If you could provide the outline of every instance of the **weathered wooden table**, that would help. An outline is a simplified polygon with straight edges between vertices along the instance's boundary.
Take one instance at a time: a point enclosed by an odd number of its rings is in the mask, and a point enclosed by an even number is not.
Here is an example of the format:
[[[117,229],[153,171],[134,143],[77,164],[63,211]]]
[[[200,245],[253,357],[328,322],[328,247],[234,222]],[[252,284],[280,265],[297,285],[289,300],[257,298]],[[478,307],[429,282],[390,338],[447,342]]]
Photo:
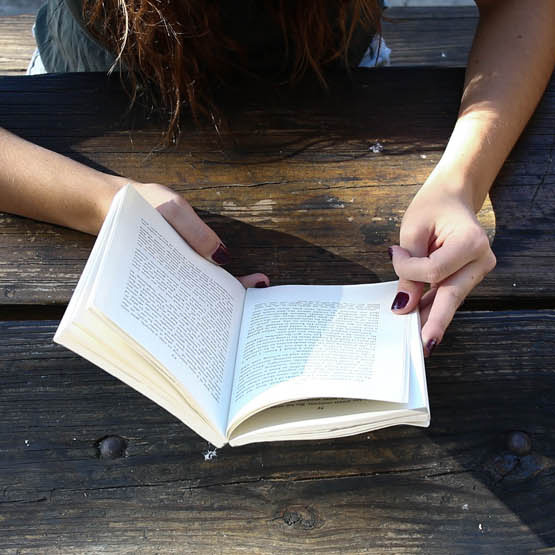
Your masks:
[[[555,546],[555,210],[553,153],[555,146],[555,83],[553,79],[540,107],[502,171],[479,218],[492,238],[499,266],[468,298],[427,367],[432,416],[430,429],[400,427],[333,441],[274,443],[220,449],[213,460],[204,460],[208,444],[157,406],[92,365],[52,343],[52,335],[95,239],[77,232],[8,215],[0,216],[0,550],[13,553],[94,552],[196,553],[261,552],[435,552],[442,553],[517,552]],[[91,165],[141,180],[164,183],[183,193],[232,248],[236,274],[258,270],[268,273],[274,283],[355,283],[394,279],[386,247],[396,242],[403,210],[441,155],[456,115],[463,71],[458,69],[385,69],[354,73],[352,83],[332,78],[327,95],[308,83],[296,92],[253,88],[248,96],[232,95],[222,102],[232,132],[220,134],[185,126],[181,145],[162,151],[158,148],[161,126],[140,116],[121,118],[126,102],[116,81],[93,75],[0,79],[0,124],[22,136]],[[99,442],[109,434],[121,437],[126,447],[122,457],[100,458]],[[507,434],[524,430],[531,440],[531,452],[518,454],[507,446]]]

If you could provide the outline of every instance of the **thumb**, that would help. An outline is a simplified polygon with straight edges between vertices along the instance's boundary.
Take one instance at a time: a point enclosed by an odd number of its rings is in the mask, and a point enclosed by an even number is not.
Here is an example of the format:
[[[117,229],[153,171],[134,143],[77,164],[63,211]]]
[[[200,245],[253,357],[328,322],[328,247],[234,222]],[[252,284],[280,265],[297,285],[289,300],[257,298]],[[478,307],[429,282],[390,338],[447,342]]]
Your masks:
[[[231,256],[227,248],[223,243],[215,232],[198,216],[194,210],[186,200],[180,196],[176,195],[168,201],[157,206],[157,209],[179,234],[186,240],[189,245],[201,255],[219,265],[223,265],[228,264],[231,260]]]
[[[217,264],[222,265],[229,263],[231,259],[230,253],[218,236],[196,213],[189,203],[179,194],[165,186],[155,183],[142,183],[134,182],[133,184],[137,191],[156,209],[193,249],[206,258]]]
[[[394,299],[391,308],[395,313],[402,314],[406,314],[414,310],[418,305],[424,291],[424,283],[405,279],[400,276],[395,298]],[[390,254],[394,268],[397,261],[404,260],[411,257],[410,252],[399,246],[390,247],[388,251]]]

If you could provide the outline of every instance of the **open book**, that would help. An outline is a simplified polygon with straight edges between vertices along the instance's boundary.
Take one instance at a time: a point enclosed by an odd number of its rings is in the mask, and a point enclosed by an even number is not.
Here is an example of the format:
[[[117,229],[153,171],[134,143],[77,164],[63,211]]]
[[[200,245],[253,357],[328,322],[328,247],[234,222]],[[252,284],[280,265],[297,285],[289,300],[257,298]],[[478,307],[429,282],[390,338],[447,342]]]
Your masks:
[[[236,278],[194,252],[160,214],[129,185],[115,197],[83,273],[53,340],[81,355],[153,400],[216,446],[278,440],[329,438],[355,434],[398,424],[428,426],[430,419],[418,313],[401,316],[392,314],[389,307],[396,290],[396,283],[342,286],[283,286],[246,290]]]

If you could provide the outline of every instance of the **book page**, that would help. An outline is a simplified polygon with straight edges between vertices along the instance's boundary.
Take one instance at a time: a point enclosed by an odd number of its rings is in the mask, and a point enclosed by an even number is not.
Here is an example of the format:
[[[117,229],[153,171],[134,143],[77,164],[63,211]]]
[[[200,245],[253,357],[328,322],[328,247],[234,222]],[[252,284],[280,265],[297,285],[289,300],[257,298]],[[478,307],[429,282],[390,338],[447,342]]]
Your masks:
[[[248,291],[246,296],[238,348],[228,430],[255,412],[276,404],[301,399],[323,397],[367,399],[403,403],[408,402],[408,370],[406,362],[406,329],[407,317],[391,314],[390,306],[396,291],[396,281],[391,283],[348,286],[284,286]]]
[[[264,441],[311,439],[338,437],[399,424],[409,424],[419,426],[428,426],[430,421],[418,317],[418,313],[414,312],[409,315],[409,326],[410,332],[409,343],[410,347],[407,351],[407,364],[409,368],[409,398],[407,403],[395,403],[380,401],[338,398],[311,398],[278,405],[257,413],[229,432],[231,445],[242,445],[248,443]]]
[[[102,262],[91,296],[91,308],[100,312],[130,338],[161,370],[166,372],[186,390],[189,403],[223,433],[226,427],[236,348],[245,289],[237,279],[194,252],[161,215],[132,188],[127,187],[113,235]]]
[[[149,398],[179,419],[216,446],[222,446],[227,443],[225,435],[210,424],[204,416],[193,409],[184,397],[183,388],[177,386],[144,357],[139,354],[115,326],[101,315],[86,309],[87,301],[111,237],[122,202],[122,193],[115,196],[75,290],[54,337],[54,341],[60,343],[114,376]]]

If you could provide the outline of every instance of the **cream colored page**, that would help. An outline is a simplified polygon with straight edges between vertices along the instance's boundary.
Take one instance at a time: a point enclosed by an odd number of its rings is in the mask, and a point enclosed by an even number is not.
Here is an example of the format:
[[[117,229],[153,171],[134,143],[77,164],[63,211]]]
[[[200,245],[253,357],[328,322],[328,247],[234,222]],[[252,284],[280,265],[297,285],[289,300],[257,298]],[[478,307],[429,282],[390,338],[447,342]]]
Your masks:
[[[223,433],[226,427],[235,356],[244,296],[244,287],[229,274],[194,252],[157,211],[150,206],[133,188],[127,188],[111,245],[109,245],[92,294],[92,308],[99,310],[162,365],[184,386],[197,408]]]
[[[407,424],[426,427],[430,422],[430,416],[418,313],[414,312],[408,316],[408,335],[407,364],[409,368],[409,395],[407,403],[395,403],[338,398],[314,398],[278,405],[255,414],[234,429],[229,431],[231,445],[241,445],[252,442],[336,437],[399,424]]]
[[[114,197],[97,238],[82,273],[58,328],[54,337],[54,341],[66,346],[64,342],[60,340],[66,328],[70,327],[73,323],[74,317],[84,299],[89,293],[107,244],[111,232],[117,215],[121,207],[122,192]]]
[[[408,375],[405,361],[406,329],[406,318],[391,314],[390,306],[396,290],[396,283],[347,286],[285,286],[248,291],[244,307],[230,410],[230,428],[249,415],[271,405],[298,399],[322,397],[339,397],[377,400],[403,403],[408,401]]]
[[[420,413],[425,407],[412,408],[411,404],[339,398],[319,398],[302,400],[275,406],[260,412],[247,419],[236,428],[230,432],[230,443],[234,445],[260,441],[328,437],[337,437],[360,427],[368,429],[387,426],[412,420],[414,424],[427,425],[428,421],[424,412]]]
[[[111,236],[121,203],[123,192],[115,197],[81,277],[54,337],[55,341],[65,346],[115,376],[151,399],[187,424],[194,430],[216,446],[222,446],[226,441],[222,432],[218,432],[212,427],[184,401],[182,395],[169,380],[158,372],[125,341],[107,324],[93,312],[86,310],[86,300],[96,277],[102,259],[107,247],[111,242]]]

